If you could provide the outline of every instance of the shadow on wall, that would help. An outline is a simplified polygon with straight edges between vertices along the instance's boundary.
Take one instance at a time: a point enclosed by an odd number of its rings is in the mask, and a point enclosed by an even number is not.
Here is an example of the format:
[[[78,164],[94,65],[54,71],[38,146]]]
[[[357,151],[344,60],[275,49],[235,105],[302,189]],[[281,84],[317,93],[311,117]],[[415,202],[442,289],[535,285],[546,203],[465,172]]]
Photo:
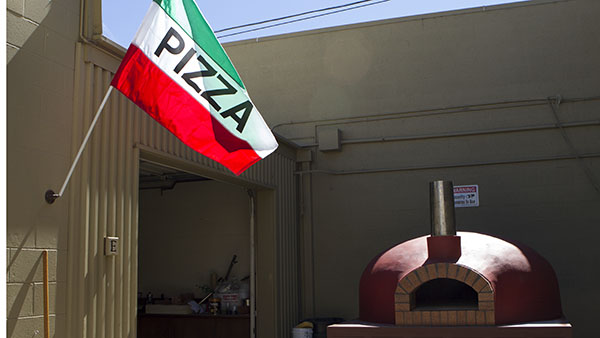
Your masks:
[[[65,312],[67,255],[63,254],[67,248],[68,196],[51,206],[44,201],[44,192],[50,187],[55,188],[62,183],[70,164],[75,47],[78,39],[79,1],[60,2],[15,0],[7,2],[7,41],[6,45],[7,67],[7,138],[7,197],[7,238],[8,260],[6,269],[7,277],[7,337],[27,337],[40,336],[44,333],[43,316],[43,271],[42,256],[44,249],[50,252],[50,336],[65,337]]]

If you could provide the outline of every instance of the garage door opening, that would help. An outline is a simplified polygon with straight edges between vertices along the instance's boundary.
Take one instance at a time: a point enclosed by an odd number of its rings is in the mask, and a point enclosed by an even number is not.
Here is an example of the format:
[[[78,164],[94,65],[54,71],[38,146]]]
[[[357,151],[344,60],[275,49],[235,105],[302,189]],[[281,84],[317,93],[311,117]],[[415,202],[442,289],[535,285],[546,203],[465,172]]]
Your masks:
[[[250,301],[251,259],[251,237],[249,196],[246,188],[222,182],[155,163],[141,160],[140,164],[139,183],[138,276],[138,338],[169,337],[250,337]]]

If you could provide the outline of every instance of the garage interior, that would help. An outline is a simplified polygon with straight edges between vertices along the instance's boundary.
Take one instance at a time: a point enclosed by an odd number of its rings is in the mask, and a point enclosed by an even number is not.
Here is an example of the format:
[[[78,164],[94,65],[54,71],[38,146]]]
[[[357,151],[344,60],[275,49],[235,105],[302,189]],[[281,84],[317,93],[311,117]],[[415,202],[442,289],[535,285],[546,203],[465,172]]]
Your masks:
[[[147,161],[140,160],[139,180],[138,338],[196,336],[200,333],[213,337],[250,337],[250,276],[251,272],[250,209],[248,193],[244,187],[218,181]]]

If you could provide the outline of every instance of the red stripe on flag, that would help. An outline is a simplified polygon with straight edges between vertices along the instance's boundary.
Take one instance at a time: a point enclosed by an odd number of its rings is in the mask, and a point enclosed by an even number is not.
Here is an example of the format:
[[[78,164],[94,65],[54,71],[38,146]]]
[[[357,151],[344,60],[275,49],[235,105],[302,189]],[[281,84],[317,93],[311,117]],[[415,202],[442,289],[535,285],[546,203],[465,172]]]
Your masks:
[[[261,159],[248,143],[232,134],[211,116],[210,112],[145,56],[143,52],[134,45],[130,46],[111,84],[187,145],[198,152],[222,164],[238,175]]]

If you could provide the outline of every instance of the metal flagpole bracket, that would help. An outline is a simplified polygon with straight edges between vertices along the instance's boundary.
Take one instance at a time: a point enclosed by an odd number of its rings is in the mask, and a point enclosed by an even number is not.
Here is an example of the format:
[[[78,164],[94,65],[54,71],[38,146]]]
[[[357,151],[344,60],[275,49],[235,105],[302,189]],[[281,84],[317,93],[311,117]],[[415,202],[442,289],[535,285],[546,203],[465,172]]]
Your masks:
[[[51,189],[50,189],[46,191],[45,195],[45,199],[48,204],[53,204],[54,202],[60,195],[56,193]]]

